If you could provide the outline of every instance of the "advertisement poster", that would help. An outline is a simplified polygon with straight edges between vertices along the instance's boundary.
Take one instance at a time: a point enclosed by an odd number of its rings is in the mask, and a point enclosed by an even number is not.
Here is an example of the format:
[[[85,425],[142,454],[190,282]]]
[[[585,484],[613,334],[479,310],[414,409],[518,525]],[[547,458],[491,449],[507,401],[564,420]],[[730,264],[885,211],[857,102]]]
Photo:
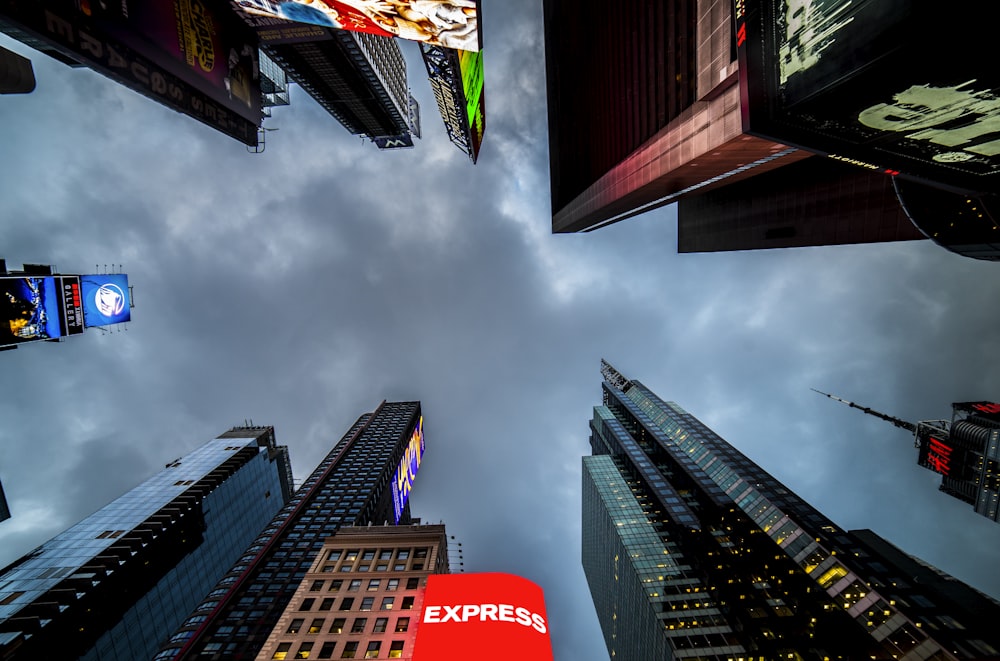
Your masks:
[[[460,51],[459,56],[459,63],[462,79],[462,87],[466,102],[466,109],[470,131],[473,152],[472,156],[473,162],[477,161],[485,129],[484,69],[482,51],[476,52]]]
[[[395,523],[398,524],[407,502],[425,450],[423,427],[423,417],[421,416],[412,434],[403,456],[395,472],[391,487],[394,506]]]
[[[55,277],[0,277],[0,346],[37,340],[59,338],[61,334],[59,310],[62,304]]]
[[[477,4],[476,0],[233,0],[233,4],[250,17],[268,17],[338,29],[342,29],[410,40],[461,50],[477,51],[481,48]]]
[[[104,326],[130,321],[130,299],[127,275],[123,274],[107,274],[103,275],[80,275],[82,295],[84,322],[86,327]]]

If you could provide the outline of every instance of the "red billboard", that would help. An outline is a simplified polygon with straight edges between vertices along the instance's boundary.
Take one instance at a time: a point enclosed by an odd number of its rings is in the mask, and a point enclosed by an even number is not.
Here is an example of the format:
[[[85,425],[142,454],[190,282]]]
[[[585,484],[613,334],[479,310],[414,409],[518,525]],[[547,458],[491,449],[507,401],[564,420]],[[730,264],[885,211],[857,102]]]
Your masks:
[[[428,577],[423,609],[416,631],[413,661],[464,661],[473,657],[480,661],[552,661],[553,657],[542,589],[535,583],[514,575],[497,573],[434,575]]]

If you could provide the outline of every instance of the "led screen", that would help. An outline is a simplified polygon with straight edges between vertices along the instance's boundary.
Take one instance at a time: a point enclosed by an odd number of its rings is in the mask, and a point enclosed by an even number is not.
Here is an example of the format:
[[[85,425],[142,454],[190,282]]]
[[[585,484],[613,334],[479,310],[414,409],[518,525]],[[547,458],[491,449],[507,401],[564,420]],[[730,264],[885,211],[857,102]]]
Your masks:
[[[1000,422],[1000,404],[993,402],[982,401],[978,402],[971,402],[957,403],[953,404],[953,408],[963,412],[970,413],[982,418],[997,422]]]
[[[394,523],[398,524],[410,495],[415,477],[419,468],[425,448],[423,429],[423,417],[421,416],[412,434],[401,461],[395,472],[392,484],[392,491],[395,519]]]
[[[61,284],[62,316],[61,321],[63,334],[68,335],[78,334],[84,332],[84,325],[82,295],[80,284],[80,278],[76,276],[63,276],[59,279]]]
[[[127,274],[106,274],[104,275],[80,275],[83,306],[84,322],[86,327],[103,326],[130,321],[130,294],[128,286]]]
[[[413,652],[413,661],[465,661],[470,658],[470,650],[475,650],[474,658],[478,661],[553,661],[551,644],[542,588],[530,581],[515,575],[497,573],[430,575],[428,579]]]
[[[396,37],[455,49],[477,51],[480,47],[477,0],[307,0],[232,0],[234,5],[250,17],[268,17],[332,28],[362,32],[389,37]]]
[[[992,7],[981,5],[961,11],[940,11],[936,4],[915,5],[908,0],[734,0],[744,131],[825,155],[862,167],[970,193],[988,193],[1000,190],[1000,75],[995,65]]]
[[[62,334],[60,320],[60,309],[62,302],[56,277],[0,277],[0,346],[36,340],[59,338]]]
[[[477,160],[485,129],[484,69],[482,51],[475,52],[459,51],[459,63],[462,80],[462,87],[466,103],[466,111],[471,137],[473,162]]]

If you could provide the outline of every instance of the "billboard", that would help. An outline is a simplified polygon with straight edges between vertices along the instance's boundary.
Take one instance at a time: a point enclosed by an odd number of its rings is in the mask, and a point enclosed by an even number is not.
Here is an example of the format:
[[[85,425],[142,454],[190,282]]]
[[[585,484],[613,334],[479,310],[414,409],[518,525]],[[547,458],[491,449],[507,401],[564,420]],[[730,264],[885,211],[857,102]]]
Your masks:
[[[482,52],[459,51],[458,55],[462,84],[462,88],[466,106],[466,113],[470,135],[473,161],[477,160],[485,129],[484,70]]]
[[[953,409],[967,413],[973,414],[982,418],[1000,423],[1000,404],[986,401],[974,402],[953,403]]]
[[[422,44],[421,51],[432,89],[450,141],[469,155],[474,164],[477,160],[485,128],[484,83],[482,53],[471,53]]]
[[[87,0],[0,0],[0,26],[18,32],[43,43],[130,88],[182,113],[186,114],[248,145],[256,145],[257,129],[262,119],[256,33],[228,7],[219,8],[209,0],[119,0],[115,2],[91,2]]]
[[[4,346],[37,340],[60,338],[63,334],[60,313],[62,299],[60,295],[60,278],[52,276],[7,277],[0,277],[0,346]]]
[[[80,276],[84,323],[85,327],[104,326],[129,321],[131,304],[127,276],[123,274],[105,274],[101,275],[84,275]]]
[[[278,19],[328,28],[343,29],[390,37],[396,37],[455,49],[475,51],[480,49],[480,35],[477,0],[232,0],[233,4],[252,22],[258,18]]]
[[[979,4],[957,11],[941,11],[939,5],[928,3],[914,5],[910,0],[734,0],[744,132],[826,155],[857,166],[973,194],[1000,191],[1000,73],[994,65],[993,6]]]
[[[552,661],[553,657],[542,588],[530,581],[515,575],[497,573],[429,575],[413,652],[413,661],[464,661],[470,657],[470,650],[475,650],[476,661]]]
[[[395,472],[391,485],[394,508],[395,524],[398,524],[407,502],[424,453],[425,447],[423,428],[423,418],[421,415],[413,431],[400,463]]]
[[[83,333],[85,325],[84,323],[82,294],[79,276],[61,276],[60,280],[62,305],[60,322],[63,335],[74,335]]]

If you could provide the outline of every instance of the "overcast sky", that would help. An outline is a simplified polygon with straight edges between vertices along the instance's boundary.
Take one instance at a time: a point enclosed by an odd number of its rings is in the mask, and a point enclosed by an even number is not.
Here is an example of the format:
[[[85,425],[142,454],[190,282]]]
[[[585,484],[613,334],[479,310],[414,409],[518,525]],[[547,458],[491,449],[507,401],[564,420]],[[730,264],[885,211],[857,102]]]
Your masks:
[[[955,256],[926,242],[720,254],[676,254],[676,211],[671,206],[590,234],[553,236],[550,232],[541,6],[537,0],[507,0],[484,6],[487,129],[478,166],[447,141],[415,44],[404,43],[412,90],[421,104],[424,136],[413,150],[382,152],[348,133],[296,86],[290,107],[275,109],[265,154],[251,156],[241,144],[84,69],[73,70],[0,36],[0,44],[32,57],[39,88],[30,95],[0,97],[0,254],[9,264],[50,263],[71,274],[122,263],[136,294],[128,330],[106,333],[96,329],[57,345],[43,343],[0,354],[0,475],[15,518],[0,524],[0,566],[25,553],[184,454],[245,419],[275,426],[279,442],[289,445],[296,479],[304,478],[353,421],[385,400],[422,400],[428,450],[411,500],[413,513],[429,522],[444,521],[463,546],[466,571],[510,571],[544,586],[557,660],[607,660],[580,562],[580,457],[588,452],[588,420],[600,397],[600,357],[685,408],[842,526],[868,529],[998,598],[1000,528],[937,490],[936,475],[919,467],[908,433],[810,392],[819,388],[913,421],[950,417],[950,402],[1000,398],[999,266]]]

